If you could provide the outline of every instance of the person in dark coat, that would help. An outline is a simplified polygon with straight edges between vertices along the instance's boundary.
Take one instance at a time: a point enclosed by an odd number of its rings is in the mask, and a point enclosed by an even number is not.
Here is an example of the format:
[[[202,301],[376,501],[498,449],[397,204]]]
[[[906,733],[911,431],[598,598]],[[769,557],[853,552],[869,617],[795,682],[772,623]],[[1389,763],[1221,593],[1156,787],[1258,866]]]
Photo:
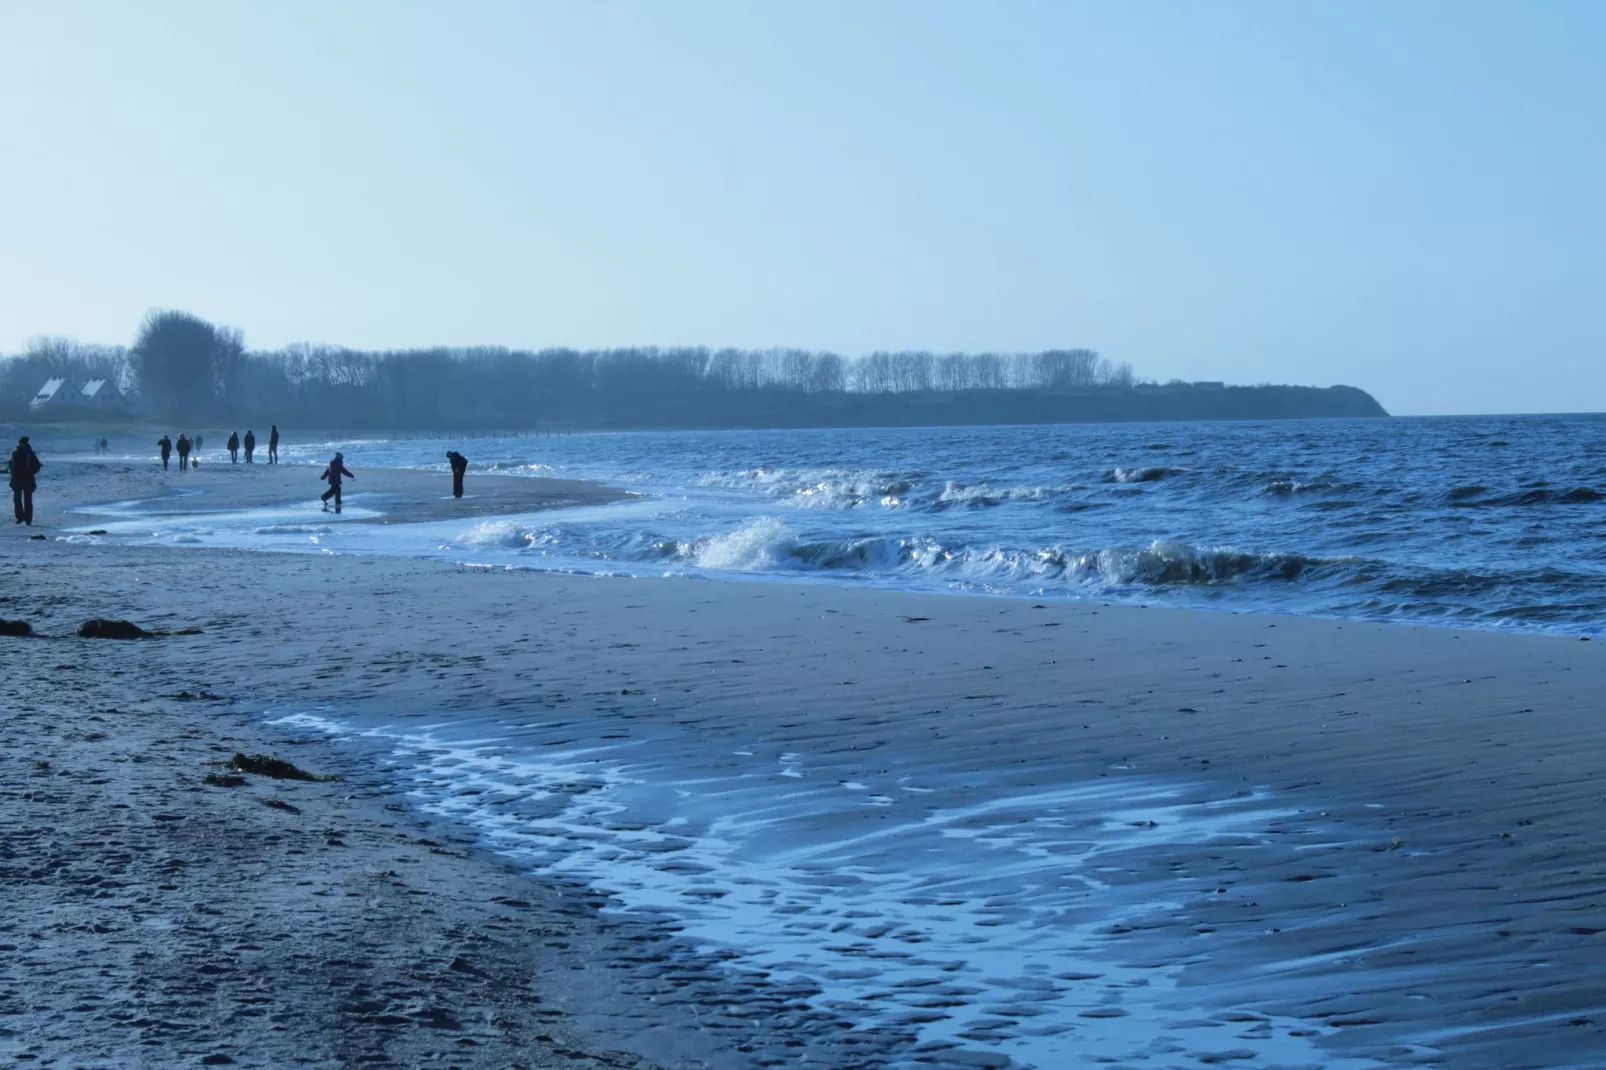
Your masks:
[[[337,452],[324,471],[320,478],[329,482],[330,486],[321,496],[324,510],[328,511],[328,502],[332,496],[335,504],[335,512],[341,512],[342,477],[355,479],[355,475],[345,468],[342,453]]]
[[[240,446],[240,440],[237,432],[231,432],[226,444],[226,448],[230,454],[231,459],[231,463],[238,463],[238,453]]]
[[[256,439],[252,430],[248,429],[243,439],[245,463],[249,464],[253,463],[253,456],[256,443]]]
[[[451,469],[453,493],[454,498],[462,498],[464,490],[464,476],[468,463],[467,457],[456,451],[447,451],[446,455]]]
[[[172,449],[172,443],[168,436],[164,434],[158,441],[159,452],[163,469],[167,470],[169,466],[169,460]]]
[[[16,523],[31,526],[33,517],[33,494],[36,488],[36,476],[43,466],[32,449],[28,436],[22,436],[10,457],[9,470],[9,480],[13,495]]]
[[[191,451],[191,441],[181,432],[176,444],[177,453],[179,457],[180,471],[184,471],[188,469],[189,465],[189,458]]]
[[[280,437],[276,424],[271,426],[269,440],[269,464],[278,464],[278,448]]]

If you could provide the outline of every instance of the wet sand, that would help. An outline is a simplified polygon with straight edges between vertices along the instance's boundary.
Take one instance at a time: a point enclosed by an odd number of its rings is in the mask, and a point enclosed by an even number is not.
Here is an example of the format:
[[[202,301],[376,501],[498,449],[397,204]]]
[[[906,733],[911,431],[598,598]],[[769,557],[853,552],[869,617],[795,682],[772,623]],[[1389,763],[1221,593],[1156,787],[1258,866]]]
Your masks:
[[[6,543],[0,616],[29,618],[49,639],[3,640],[8,665],[28,664],[49,689],[9,672],[5,700],[6,894],[30,905],[0,929],[0,1046],[73,1064],[132,1043],[189,1061],[216,1049],[247,1065],[279,1065],[296,1045],[337,1066],[353,1045],[409,1065],[503,1065],[523,1043],[533,1065],[566,1065],[558,1049],[669,1066],[757,1066],[772,1058],[830,1066],[981,1065],[1033,1016],[1029,1006],[958,1048],[917,1051],[908,1034],[821,1010],[783,977],[721,972],[674,938],[674,926],[597,914],[598,899],[540,872],[518,879],[452,823],[415,826],[388,769],[290,730],[257,727],[264,710],[353,708],[506,717],[559,727],[569,749],[635,740],[665,768],[739,750],[791,756],[812,784],[882,785],[902,774],[1020,797],[1097,784],[1178,783],[1203,801],[1261,792],[1280,806],[1250,836],[1123,846],[1101,876],[1135,907],[1097,937],[1107,961],[1178,976],[1177,1046],[1085,1052],[1127,1065],[1271,1064],[1269,1035],[1289,1021],[1308,1024],[1317,1051],[1383,1066],[1595,1066],[1606,1044],[1605,732],[1598,719],[1606,672],[1600,644],[1558,638],[1252,616],[762,584],[568,577],[375,558],[327,558],[70,544],[49,540]],[[347,775],[346,785],[200,787],[207,760],[256,746]],[[77,620],[104,614],[203,634],[127,645],[67,638]],[[492,940],[496,965],[480,988],[455,986],[456,939],[468,932]],[[877,822],[919,819],[923,802],[913,797],[832,820],[844,839]],[[321,963],[308,981],[271,948],[272,933],[301,936]],[[509,1047],[497,1049],[489,1032],[442,1031],[425,1020],[437,1004],[457,1022],[506,1022]],[[1091,977],[1057,993],[1093,1009],[1123,1006]],[[388,912],[360,955],[342,952],[370,914]],[[418,993],[374,993],[379,976],[409,976]],[[301,808],[299,816],[260,804],[273,793]],[[505,999],[517,976],[537,1002]],[[240,1009],[268,1005],[271,1029]],[[215,958],[231,973],[195,974]]]

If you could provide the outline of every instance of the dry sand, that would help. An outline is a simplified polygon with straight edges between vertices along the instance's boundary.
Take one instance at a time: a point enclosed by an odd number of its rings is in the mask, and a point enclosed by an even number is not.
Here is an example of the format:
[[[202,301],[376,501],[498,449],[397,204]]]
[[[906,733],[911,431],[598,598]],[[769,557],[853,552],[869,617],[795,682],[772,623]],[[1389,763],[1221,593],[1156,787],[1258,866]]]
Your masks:
[[[1442,629],[775,585],[568,577],[393,560],[121,548],[16,540],[0,549],[0,616],[30,618],[47,639],[0,639],[6,663],[1,774],[5,896],[22,907],[0,921],[0,1050],[54,1065],[184,1065],[216,1051],[246,1065],[349,1065],[373,1055],[400,1065],[921,1065],[898,1032],[865,1033],[806,1004],[778,978],[727,977],[672,940],[673,927],[596,915],[599,899],[537,873],[523,879],[467,842],[461,827],[418,824],[379,769],[254,720],[265,708],[393,707],[400,711],[493,711],[561,721],[573,746],[630,734],[653,743],[665,764],[751,743],[807,757],[820,782],[873,782],[899,772],[973,780],[1019,794],[1108,780],[1168,778],[1212,798],[1260,790],[1292,806],[1254,842],[1124,849],[1106,878],[1155,909],[1100,934],[1110,960],[1179,970],[1187,995],[1222,1033],[1217,1047],[1109,1057],[1119,1065],[1198,1065],[1217,1057],[1257,1066],[1257,1015],[1309,1021],[1328,1051],[1387,1066],[1582,1067],[1606,1065],[1605,731],[1600,720],[1606,660],[1599,642]],[[275,751],[345,783],[203,788],[205,765],[237,749]],[[89,616],[125,616],[149,627],[200,626],[202,635],[122,644],[67,637]],[[143,473],[109,474],[76,501],[146,496]],[[928,1065],[987,1065],[985,1054],[925,1052]],[[275,793],[300,813],[262,806]],[[898,820],[886,807],[861,821]]]

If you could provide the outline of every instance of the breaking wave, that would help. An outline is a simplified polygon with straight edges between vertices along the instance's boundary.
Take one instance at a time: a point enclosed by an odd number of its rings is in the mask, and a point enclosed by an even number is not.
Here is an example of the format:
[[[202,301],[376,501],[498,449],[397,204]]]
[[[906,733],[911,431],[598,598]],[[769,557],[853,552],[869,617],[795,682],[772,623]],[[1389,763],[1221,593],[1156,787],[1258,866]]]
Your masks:
[[[526,525],[510,520],[493,520],[484,522],[459,536],[457,541],[462,545],[484,548],[523,548],[531,545],[538,537]]]
[[[618,541],[603,554],[617,560],[683,565],[696,569],[743,572],[854,572],[869,578],[924,575],[947,584],[1019,587],[1055,584],[1077,587],[1116,587],[1219,586],[1262,583],[1290,583],[1360,571],[1370,563],[1360,558],[1323,558],[1291,553],[1248,551],[1230,547],[1200,547],[1176,540],[1156,540],[1144,547],[1077,548],[1059,545],[1031,548],[953,543],[926,536],[867,535],[842,539],[804,539],[774,516],[754,517],[730,530],[695,539],[660,539],[645,533]],[[550,549],[554,541],[507,525],[487,524],[478,529],[479,544]]]
[[[799,469],[757,468],[730,472],[710,472],[698,480],[699,486],[756,492],[782,504],[806,508],[845,509],[868,505],[895,508],[904,506],[906,497],[921,478],[921,474],[858,469],[818,468]]]

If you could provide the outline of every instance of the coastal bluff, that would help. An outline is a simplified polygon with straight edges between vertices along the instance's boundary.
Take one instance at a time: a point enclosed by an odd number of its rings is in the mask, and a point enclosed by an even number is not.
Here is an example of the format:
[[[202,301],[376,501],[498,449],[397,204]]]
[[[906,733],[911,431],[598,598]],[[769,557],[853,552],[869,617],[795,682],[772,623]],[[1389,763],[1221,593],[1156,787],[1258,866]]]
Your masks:
[[[1233,386],[1217,383],[1183,383],[1175,384],[1141,384],[1128,388],[1099,387],[1082,390],[977,390],[872,394],[850,392],[802,395],[758,390],[742,392],[739,404],[633,405],[621,398],[606,410],[576,415],[575,430],[720,429],[788,429],[842,427],[914,427],[1232,420],[1384,418],[1390,415],[1367,391],[1349,386],[1314,387],[1277,385]]]

